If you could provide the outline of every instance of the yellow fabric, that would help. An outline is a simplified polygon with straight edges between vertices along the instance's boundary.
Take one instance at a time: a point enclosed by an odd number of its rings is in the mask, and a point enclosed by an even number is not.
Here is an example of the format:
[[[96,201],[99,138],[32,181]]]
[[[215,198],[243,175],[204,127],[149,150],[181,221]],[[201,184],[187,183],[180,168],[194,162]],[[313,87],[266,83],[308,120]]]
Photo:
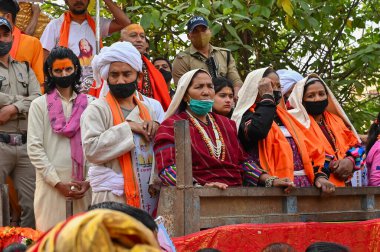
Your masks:
[[[99,251],[111,251],[159,252],[159,246],[152,232],[140,222],[130,216],[120,212],[106,209],[98,209],[76,216],[69,220],[58,224],[53,228],[39,241],[27,251],[46,252],[63,252],[78,251],[82,252]]]

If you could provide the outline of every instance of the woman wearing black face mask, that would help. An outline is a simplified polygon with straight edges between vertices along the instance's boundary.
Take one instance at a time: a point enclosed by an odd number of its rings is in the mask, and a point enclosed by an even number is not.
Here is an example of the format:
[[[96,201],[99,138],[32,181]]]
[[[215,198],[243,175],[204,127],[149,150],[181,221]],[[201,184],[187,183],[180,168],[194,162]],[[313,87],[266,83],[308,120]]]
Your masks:
[[[328,180],[328,174],[325,174],[322,169],[325,164],[325,154],[322,147],[314,145],[315,140],[300,123],[287,112],[281,94],[281,90],[278,76],[274,69],[270,68],[263,68],[251,72],[247,77],[238,95],[239,99],[235,108],[232,118],[236,123],[238,127],[238,136],[245,149],[270,175],[282,178],[288,177],[294,182],[297,187],[310,187],[314,185],[327,193],[332,193],[335,189],[335,185]]]
[[[317,144],[323,146],[326,153],[333,156],[333,160],[330,164],[330,168],[331,175],[330,179],[336,186],[344,186],[346,180],[352,176],[353,172],[360,169],[360,165],[364,152],[364,148],[360,146],[360,139],[354,128],[340,105],[329,88],[317,74],[311,74],[306,78],[298,82],[295,86],[289,98],[289,103],[294,109],[288,111],[299,120],[318,140]]]

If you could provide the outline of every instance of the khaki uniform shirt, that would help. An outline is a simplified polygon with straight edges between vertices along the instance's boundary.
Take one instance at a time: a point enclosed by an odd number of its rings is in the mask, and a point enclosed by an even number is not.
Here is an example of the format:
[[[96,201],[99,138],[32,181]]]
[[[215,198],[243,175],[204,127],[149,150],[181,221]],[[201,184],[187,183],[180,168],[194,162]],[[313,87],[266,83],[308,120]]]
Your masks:
[[[187,72],[191,70],[199,68],[208,71],[208,68],[205,62],[207,59],[204,55],[199,52],[192,45],[183,52],[180,52],[176,57],[173,63],[173,69],[172,73],[175,85],[177,86],[179,79]],[[232,56],[228,49],[210,46],[209,56],[214,58],[216,66],[216,71],[218,76],[222,76],[228,78],[232,82],[234,86],[242,86],[243,83],[238,73],[235,62]],[[230,54],[229,59],[228,65],[227,66],[228,54]]]
[[[5,106],[10,105],[14,105],[18,110],[18,114],[10,119],[6,124],[0,126],[0,132],[14,133],[27,131],[27,116],[31,102],[40,95],[40,85],[32,69],[31,68],[27,69],[27,65],[25,63],[16,61],[10,57],[8,67],[1,63],[0,64],[0,82],[2,82],[0,90],[0,109]]]

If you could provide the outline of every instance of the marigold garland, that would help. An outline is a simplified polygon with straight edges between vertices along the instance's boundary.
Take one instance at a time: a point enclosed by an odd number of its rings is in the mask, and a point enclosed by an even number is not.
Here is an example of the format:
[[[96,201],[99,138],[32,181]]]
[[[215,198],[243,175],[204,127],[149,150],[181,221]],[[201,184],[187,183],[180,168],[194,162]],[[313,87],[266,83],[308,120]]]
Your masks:
[[[8,246],[13,243],[22,243],[28,246],[29,245],[33,242],[37,240],[43,233],[39,231],[34,230],[30,228],[16,227],[12,227],[6,226],[8,227],[0,227],[0,251],[1,251]]]

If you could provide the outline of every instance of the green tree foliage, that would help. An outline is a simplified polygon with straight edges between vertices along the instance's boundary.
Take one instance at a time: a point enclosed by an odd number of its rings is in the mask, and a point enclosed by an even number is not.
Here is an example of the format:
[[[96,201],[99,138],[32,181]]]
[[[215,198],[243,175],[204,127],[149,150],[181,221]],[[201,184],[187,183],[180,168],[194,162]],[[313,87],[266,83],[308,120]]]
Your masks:
[[[359,131],[364,133],[374,116],[380,109],[379,83],[380,49],[379,15],[380,2],[371,0],[339,0],[335,1],[317,0],[186,0],[117,0],[133,22],[140,23],[145,29],[150,41],[152,57],[165,56],[173,59],[175,55],[190,44],[186,39],[186,22],[194,14],[202,15],[209,20],[213,36],[212,45],[231,49],[243,79],[251,70],[270,65],[277,69],[288,68],[298,71],[303,75],[314,72],[321,75],[332,89]],[[54,11],[57,7],[50,6],[44,10],[57,15],[60,11]],[[107,40],[108,44],[117,39],[117,35]],[[368,95],[369,89],[374,94]]]

